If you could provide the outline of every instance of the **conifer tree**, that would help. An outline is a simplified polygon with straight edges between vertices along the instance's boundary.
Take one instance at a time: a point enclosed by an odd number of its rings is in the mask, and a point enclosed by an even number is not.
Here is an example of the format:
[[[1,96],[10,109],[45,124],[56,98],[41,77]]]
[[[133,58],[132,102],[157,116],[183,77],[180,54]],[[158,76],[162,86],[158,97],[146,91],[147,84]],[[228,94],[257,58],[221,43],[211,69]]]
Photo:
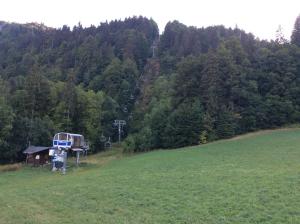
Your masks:
[[[291,42],[296,45],[300,47],[300,15],[299,15],[296,20],[294,26],[294,27],[291,38]]]

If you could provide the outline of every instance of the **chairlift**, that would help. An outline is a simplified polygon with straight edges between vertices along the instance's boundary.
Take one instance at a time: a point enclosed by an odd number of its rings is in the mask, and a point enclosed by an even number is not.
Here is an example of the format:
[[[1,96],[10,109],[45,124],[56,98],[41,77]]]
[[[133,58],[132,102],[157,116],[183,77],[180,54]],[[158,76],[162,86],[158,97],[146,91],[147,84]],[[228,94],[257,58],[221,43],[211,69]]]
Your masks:
[[[106,140],[104,147],[107,148],[111,148],[112,144],[111,142],[111,138],[109,137],[107,142]]]
[[[89,147],[87,143],[84,139],[84,135],[69,133],[62,132],[55,134],[55,135],[53,139],[53,148],[49,151],[49,155],[53,157],[53,166],[52,170],[54,171],[58,169],[56,168],[61,168],[63,173],[66,173],[67,151],[70,150],[76,152],[76,163],[77,167],[79,164],[80,152],[84,154],[86,154],[89,149]]]
[[[103,134],[103,132],[101,136],[100,135],[100,140],[101,142],[105,142],[106,140],[106,138]]]
[[[84,137],[83,135],[70,133],[61,132],[56,134],[55,135],[53,139],[53,146],[54,148],[61,147],[67,149],[73,149],[71,150],[78,148],[84,150],[86,150],[87,146],[85,142]]]
[[[130,115],[128,117],[129,120],[132,120],[133,118],[133,114],[131,112]]]

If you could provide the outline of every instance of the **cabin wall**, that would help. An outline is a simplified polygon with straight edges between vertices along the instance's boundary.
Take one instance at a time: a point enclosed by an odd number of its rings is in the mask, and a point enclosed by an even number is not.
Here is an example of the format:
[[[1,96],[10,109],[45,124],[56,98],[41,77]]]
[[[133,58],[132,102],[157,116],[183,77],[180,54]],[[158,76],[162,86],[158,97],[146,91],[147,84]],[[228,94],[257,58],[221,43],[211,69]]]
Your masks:
[[[28,154],[27,157],[26,162],[27,160],[27,164],[32,164],[38,166],[40,165],[44,165],[50,162],[49,151],[50,150],[46,150],[46,151],[34,153],[35,154]],[[40,159],[39,160],[35,159],[38,154],[40,157]]]

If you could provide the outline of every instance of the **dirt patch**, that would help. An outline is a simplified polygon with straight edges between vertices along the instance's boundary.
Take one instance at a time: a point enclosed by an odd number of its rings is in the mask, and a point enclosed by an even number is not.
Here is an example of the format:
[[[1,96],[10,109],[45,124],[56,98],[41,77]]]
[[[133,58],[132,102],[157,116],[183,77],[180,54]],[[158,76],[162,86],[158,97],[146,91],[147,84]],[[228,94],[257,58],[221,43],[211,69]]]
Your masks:
[[[0,172],[16,171],[22,168],[22,164],[20,163],[16,163],[18,164],[12,164],[4,165],[0,166]]]

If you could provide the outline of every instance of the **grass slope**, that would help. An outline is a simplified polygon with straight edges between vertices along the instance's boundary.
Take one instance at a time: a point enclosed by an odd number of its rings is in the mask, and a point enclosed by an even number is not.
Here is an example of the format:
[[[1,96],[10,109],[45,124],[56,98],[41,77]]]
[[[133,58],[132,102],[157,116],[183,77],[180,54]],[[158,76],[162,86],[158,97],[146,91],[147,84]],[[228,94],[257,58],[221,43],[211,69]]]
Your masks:
[[[57,173],[52,173],[45,169],[27,168],[14,172],[8,172],[0,174],[0,224],[25,223],[157,223],[300,223],[300,129],[295,129],[259,133],[231,140],[220,141],[206,145],[167,151],[162,150],[118,159],[118,154],[111,152],[91,157],[89,165],[78,169],[70,169],[66,177]]]

